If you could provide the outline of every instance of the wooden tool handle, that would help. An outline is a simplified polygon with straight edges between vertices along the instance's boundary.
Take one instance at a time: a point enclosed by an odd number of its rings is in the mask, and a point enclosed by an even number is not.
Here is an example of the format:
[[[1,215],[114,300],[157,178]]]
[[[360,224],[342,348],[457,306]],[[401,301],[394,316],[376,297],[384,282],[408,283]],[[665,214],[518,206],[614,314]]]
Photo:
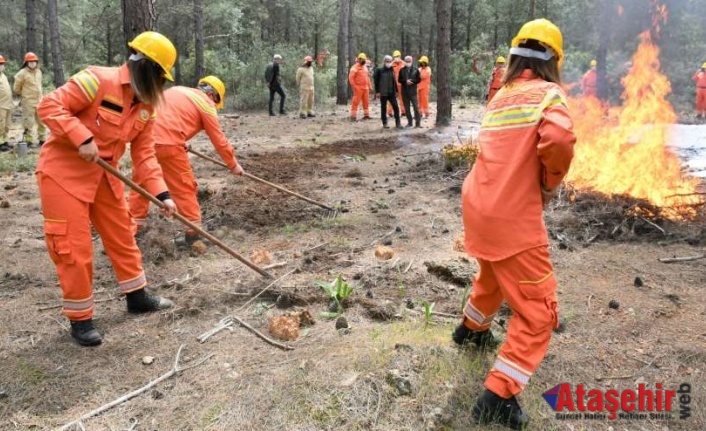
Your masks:
[[[200,227],[177,212],[173,216],[179,221],[205,238],[264,277],[268,278],[272,278],[270,274],[233,250],[218,239],[204,230]],[[166,205],[134,182],[105,161],[98,158],[98,164],[104,169],[119,179],[142,196],[160,208],[165,209]]]

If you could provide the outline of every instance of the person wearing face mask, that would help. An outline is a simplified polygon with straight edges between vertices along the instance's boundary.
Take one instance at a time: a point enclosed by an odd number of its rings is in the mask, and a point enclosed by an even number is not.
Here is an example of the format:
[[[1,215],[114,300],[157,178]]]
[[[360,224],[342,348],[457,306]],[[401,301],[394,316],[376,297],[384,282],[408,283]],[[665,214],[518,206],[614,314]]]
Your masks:
[[[14,108],[12,100],[12,90],[4,72],[6,60],[1,54],[0,56],[0,152],[5,152],[10,150],[11,148],[8,141],[8,136],[12,109]]]
[[[299,67],[296,73],[296,80],[300,93],[300,119],[315,117],[313,110],[314,104],[314,81],[313,58],[310,56],[305,56],[303,65]]]
[[[33,142],[33,135],[36,124],[39,146],[43,145],[46,137],[46,128],[37,114],[37,106],[43,95],[42,80],[42,72],[38,65],[38,58],[36,54],[29,52],[24,56],[24,63],[22,69],[14,76],[14,92],[21,97],[22,115],[24,132],[23,139],[30,147]]]
[[[357,116],[358,106],[362,103],[364,114],[364,120],[370,120],[369,105],[370,79],[367,64],[367,57],[365,53],[360,53],[357,58],[357,62],[351,68],[349,74],[349,83],[353,90],[353,97],[350,112],[350,116],[349,120],[353,122],[357,121]]]
[[[402,129],[400,118],[399,107],[397,103],[397,84],[392,64],[393,58],[388,55],[384,59],[384,67],[376,69],[374,77],[375,91],[381,102],[381,117],[384,128],[389,128],[388,123],[387,107],[388,101],[393,111],[397,129]]]
[[[413,64],[413,58],[410,56],[405,56],[405,65],[400,71],[398,77],[398,82],[401,88],[402,96],[407,119],[407,128],[412,127],[412,115],[410,109],[410,103],[414,110],[415,127],[421,127],[421,118],[419,110],[417,92],[418,91],[417,87],[421,80],[420,72]]]
[[[133,225],[124,195],[124,184],[95,163],[100,158],[116,169],[129,141],[133,173],[139,177],[144,188],[165,204],[162,214],[171,217],[176,211],[155,154],[154,126],[157,109],[163,101],[163,88],[166,80],[173,81],[171,70],[177,58],[177,52],[173,44],[163,35],[148,31],[138,35],[129,43],[130,59],[120,67],[104,67],[90,66],[70,78],[67,83],[48,94],[38,105],[38,114],[52,132],[40,153],[36,172],[42,208],[46,246],[57,271],[63,299],[63,313],[70,321],[72,338],[81,346],[94,346],[102,343],[102,337],[93,325],[94,299],[92,286],[93,270],[93,245],[91,227],[97,231],[113,268],[117,285],[114,292],[126,295],[127,313],[144,313],[169,308],[173,305],[171,301],[145,292],[147,282],[142,264],[142,256],[133,235]]]
[[[198,185],[187,152],[188,141],[203,130],[210,139],[214,148],[233,175],[241,176],[244,172],[235,156],[232,145],[223,132],[216,111],[224,106],[226,89],[225,84],[216,76],[206,76],[199,80],[197,88],[178,86],[172,87],[164,91],[164,104],[160,108],[154,127],[156,157],[163,171],[164,179],[181,215],[198,225],[202,222],[201,210],[197,197]],[[138,228],[138,233],[146,227],[150,202],[141,195],[133,190],[129,197],[130,213]],[[184,233],[183,241],[179,240],[177,245],[191,247],[200,235],[188,228]],[[137,175],[133,177],[138,184],[143,182]]]

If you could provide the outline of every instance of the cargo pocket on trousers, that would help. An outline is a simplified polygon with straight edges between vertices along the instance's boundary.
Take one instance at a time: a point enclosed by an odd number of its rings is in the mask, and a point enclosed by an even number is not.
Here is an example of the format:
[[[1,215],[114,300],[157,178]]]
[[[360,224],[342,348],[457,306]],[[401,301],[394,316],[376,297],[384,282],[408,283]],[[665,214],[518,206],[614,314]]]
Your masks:
[[[44,227],[47,245],[52,258],[58,262],[70,264],[74,264],[74,259],[72,254],[72,250],[70,242],[67,236],[67,221],[44,220]]]
[[[537,302],[537,311],[542,309],[546,310],[546,321],[541,323],[547,324],[551,324],[552,328],[556,329],[559,323],[558,312],[558,304],[555,293],[558,284],[553,272],[552,272],[537,280],[525,280],[519,281],[518,286],[520,291],[526,300]]]

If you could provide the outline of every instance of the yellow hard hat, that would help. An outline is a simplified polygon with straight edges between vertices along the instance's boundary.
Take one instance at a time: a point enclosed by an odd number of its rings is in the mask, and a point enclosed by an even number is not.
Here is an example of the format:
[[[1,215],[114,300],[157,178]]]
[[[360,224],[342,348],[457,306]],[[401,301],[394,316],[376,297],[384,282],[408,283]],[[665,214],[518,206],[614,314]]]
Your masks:
[[[420,62],[418,63],[429,63],[429,60],[427,56],[421,56],[418,61]]]
[[[151,31],[146,31],[136,36],[132,41],[128,43],[129,47],[142,54],[160,66],[164,73],[165,78],[170,81],[174,81],[171,71],[177,59],[177,50],[171,41],[163,35],[159,33]]]
[[[704,62],[701,66],[701,68],[706,69],[706,62]]]
[[[360,60],[360,59],[367,60],[367,58],[366,54],[361,52],[361,54],[360,52],[357,58]]]
[[[394,57],[401,57],[401,52],[399,50],[395,50],[392,55],[394,59]]]
[[[204,84],[209,86],[213,88],[217,92],[219,96],[219,100],[216,106],[217,109],[221,109],[224,105],[225,97],[226,90],[225,85],[220,79],[215,76],[210,75],[200,79],[198,83],[199,85]]]
[[[594,67],[597,66],[597,61],[594,59],[593,58],[590,62],[590,67]]]
[[[558,66],[561,67],[564,61],[563,42],[563,37],[559,28],[549,20],[542,18],[525,23],[512,41],[511,45],[513,48],[517,47],[523,42],[530,39],[535,40],[553,50],[558,59]]]
[[[498,63],[502,64],[506,63],[506,61],[505,57],[501,56],[499,56],[498,58],[497,56],[496,63]]]

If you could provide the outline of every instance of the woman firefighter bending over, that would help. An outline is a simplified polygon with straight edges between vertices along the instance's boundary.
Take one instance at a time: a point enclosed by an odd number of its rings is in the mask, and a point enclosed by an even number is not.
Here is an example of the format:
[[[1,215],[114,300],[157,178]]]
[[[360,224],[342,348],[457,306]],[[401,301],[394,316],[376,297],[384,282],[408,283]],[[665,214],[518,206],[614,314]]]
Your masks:
[[[106,173],[96,162],[99,158],[116,167],[125,150],[126,143],[131,142],[132,167],[140,177],[145,188],[165,204],[164,215],[171,216],[176,211],[155,156],[153,130],[156,109],[161,99],[165,80],[173,80],[170,71],[176,61],[177,53],[173,44],[164,36],[155,32],[144,32],[129,43],[131,54],[127,63],[117,68],[91,66],[75,75],[64,85],[47,95],[38,106],[39,116],[51,131],[51,135],[42,148],[36,173],[44,218],[45,239],[50,256],[56,267],[63,294],[63,312],[71,322],[71,335],[80,345],[93,346],[102,343],[102,337],[93,326],[94,300],[92,285],[93,277],[93,254],[91,224],[99,234],[114,271],[119,292],[126,295],[127,312],[132,313],[150,312],[171,307],[172,301],[145,293],[147,283],[142,264],[142,257],[134,239],[132,222],[124,196],[124,185],[116,178]]]

